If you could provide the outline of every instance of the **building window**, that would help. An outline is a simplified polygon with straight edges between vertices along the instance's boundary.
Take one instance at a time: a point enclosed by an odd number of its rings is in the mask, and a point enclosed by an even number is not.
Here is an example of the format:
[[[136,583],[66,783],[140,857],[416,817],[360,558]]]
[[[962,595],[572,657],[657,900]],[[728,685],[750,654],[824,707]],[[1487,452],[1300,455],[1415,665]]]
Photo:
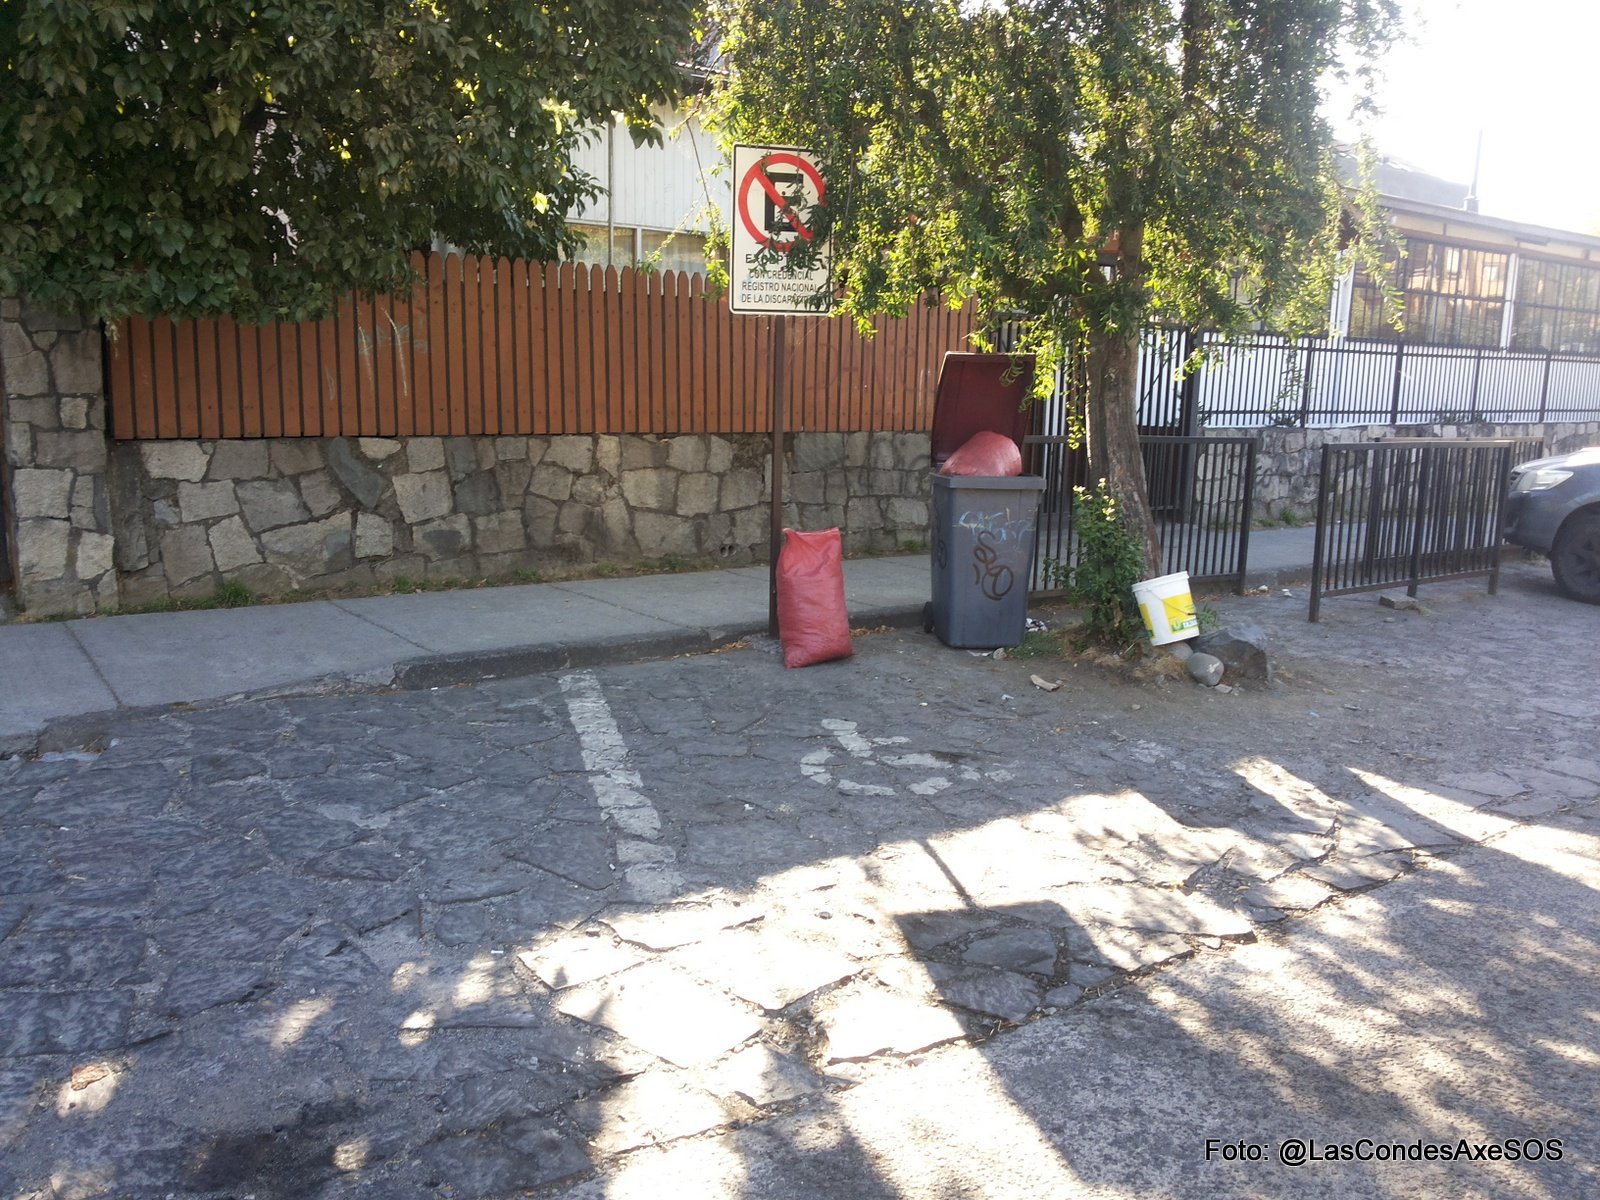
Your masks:
[[[1600,267],[1524,258],[1519,267],[1511,344],[1512,349],[1564,353],[1600,354]]]
[[[706,273],[705,245],[707,239],[701,234],[680,232],[670,233],[643,229],[640,234],[641,265],[653,270]]]
[[[1402,254],[1392,262],[1392,278],[1401,295],[1404,317],[1404,339],[1411,343],[1466,346],[1499,346],[1507,300],[1510,254],[1414,239],[1406,239]],[[1396,333],[1384,320],[1377,283],[1359,272],[1353,287],[1350,336],[1394,340]]]
[[[615,226],[610,229],[611,253],[607,255],[608,226],[572,222],[569,227],[583,238],[583,244],[571,261],[587,265],[636,266],[644,270],[704,273],[707,268],[705,257],[705,236],[699,233],[662,231],[628,226]]]
[[[1400,336],[1385,314],[1377,281],[1362,268],[1355,271],[1351,286],[1350,313],[1347,332],[1349,337],[1392,341]],[[1392,280],[1397,269],[1399,260],[1398,253],[1386,256],[1384,271]]]
[[[571,261],[590,266],[601,266],[612,265],[618,268],[635,265],[634,248],[634,231],[631,227],[619,226],[609,228],[603,224],[588,224],[572,222],[568,227],[582,238],[582,243],[577,252],[571,256]],[[610,254],[607,245],[608,235],[611,239]]]

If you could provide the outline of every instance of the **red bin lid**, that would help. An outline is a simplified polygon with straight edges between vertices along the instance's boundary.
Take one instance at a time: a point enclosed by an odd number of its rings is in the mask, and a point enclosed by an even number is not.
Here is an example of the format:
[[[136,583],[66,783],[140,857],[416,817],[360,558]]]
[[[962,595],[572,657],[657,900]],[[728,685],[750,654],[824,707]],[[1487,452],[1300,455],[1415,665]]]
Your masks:
[[[931,436],[931,462],[936,470],[977,432],[995,431],[1013,439],[1021,449],[1033,415],[1022,406],[1032,385],[1035,362],[1033,355],[947,351],[941,367],[934,403]]]

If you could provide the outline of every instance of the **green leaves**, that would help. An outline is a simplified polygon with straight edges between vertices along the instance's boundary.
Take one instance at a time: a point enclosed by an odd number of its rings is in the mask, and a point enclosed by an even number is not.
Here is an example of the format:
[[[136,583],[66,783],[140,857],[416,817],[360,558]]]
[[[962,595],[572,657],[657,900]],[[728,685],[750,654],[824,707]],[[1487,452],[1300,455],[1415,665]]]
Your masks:
[[[408,251],[440,237],[473,251],[551,256],[569,241],[563,215],[595,186],[569,166],[580,131],[621,112],[632,128],[650,128],[649,104],[671,100],[679,88],[678,52],[691,44],[692,0],[590,0],[561,4],[461,0],[375,5],[366,0],[275,0],[255,8],[193,0],[15,0],[0,6],[0,293],[26,292],[42,302],[110,318],[130,312],[181,315],[228,312],[243,319],[314,315],[350,289],[372,290],[404,284]]]
[[[1137,331],[1149,319],[1229,331],[1260,321],[1303,327],[1323,308],[1340,244],[1340,192],[1332,182],[1328,129],[1318,112],[1322,79],[1355,70],[1394,33],[1395,0],[712,0],[730,68],[716,89],[713,121],[727,141],[807,145],[825,162],[839,309],[861,321],[878,312],[899,312],[930,288],[955,303],[975,296],[989,312],[1030,314],[1020,349],[1039,353],[1043,387],[1069,355],[1088,345],[1086,440],[1092,469],[1105,475],[1153,561],[1156,541],[1144,496],[1135,424]]]
[[[834,259],[850,313],[893,312],[928,285],[1043,314],[1065,303],[1079,310],[1090,329],[1126,330],[1158,311],[1164,320],[1229,329],[1273,315],[1336,249],[1325,236],[1338,199],[1329,190],[1328,130],[1317,112],[1322,78],[1343,68],[1348,47],[1373,50],[1393,32],[1393,5],[1386,0],[1181,0],[1034,0],[976,4],[955,0],[720,0],[714,12],[732,68],[716,91],[716,121],[728,140],[807,145],[824,157],[834,208]],[[1244,299],[1234,284],[1243,273],[1256,283]]]
[[[1057,583],[1065,586],[1069,599],[1086,607],[1081,633],[1089,641],[1122,651],[1142,641],[1144,631],[1132,588],[1143,576],[1145,564],[1142,538],[1132,530],[1107,480],[1101,479],[1093,491],[1080,486],[1073,489],[1073,532],[1078,544],[1076,561],[1070,569],[1056,568]]]

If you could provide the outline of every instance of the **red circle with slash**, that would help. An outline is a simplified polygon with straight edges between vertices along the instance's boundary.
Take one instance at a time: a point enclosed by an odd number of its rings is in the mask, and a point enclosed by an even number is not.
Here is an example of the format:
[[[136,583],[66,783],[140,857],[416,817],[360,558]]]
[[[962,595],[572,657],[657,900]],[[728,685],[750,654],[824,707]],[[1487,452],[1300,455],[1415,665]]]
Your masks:
[[[758,245],[779,252],[788,252],[802,239],[808,242],[814,239],[814,233],[808,230],[765,172],[772,166],[784,166],[796,168],[815,189],[818,205],[822,203],[826,191],[824,181],[814,165],[798,155],[780,152],[766,155],[748,170],[740,183],[738,205],[740,218],[745,228]],[[773,202],[797,236],[779,243],[752,218],[750,203],[757,189]]]

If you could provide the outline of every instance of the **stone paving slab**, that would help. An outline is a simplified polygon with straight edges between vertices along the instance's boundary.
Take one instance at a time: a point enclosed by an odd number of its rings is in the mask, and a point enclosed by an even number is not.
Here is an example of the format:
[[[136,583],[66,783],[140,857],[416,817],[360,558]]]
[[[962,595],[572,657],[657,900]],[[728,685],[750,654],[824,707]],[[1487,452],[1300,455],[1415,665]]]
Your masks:
[[[947,911],[937,911],[903,914],[897,921],[906,941],[916,952],[927,953],[971,934],[992,931],[1003,920],[997,914],[984,910],[955,909]]]
[[[86,991],[69,992],[18,992],[11,995],[6,1022],[0,1026],[0,1058],[25,1058],[44,1055],[88,1053],[123,1047],[127,1041],[126,1035],[134,1006],[134,995],[130,990]]]
[[[608,912],[600,917],[620,939],[654,951],[663,951],[700,941],[722,930],[762,921],[766,914],[765,908],[718,904],[705,905],[679,905],[644,911]]]
[[[826,934],[796,925],[764,922],[757,926],[719,932],[704,941],[672,951],[666,959],[697,977],[771,1013],[779,1012],[810,993],[856,974],[861,966],[834,946]]]
[[[1173,933],[1154,933],[1110,926],[1088,925],[1070,934],[1068,952],[1073,960],[1068,974],[1071,982],[1087,987],[1102,984],[1119,972],[1135,972],[1192,953],[1192,947],[1184,937]]]
[[[513,586],[336,601],[339,609],[405,641],[412,656],[420,651],[443,654],[551,644],[569,645],[602,640],[622,633],[665,634],[680,631],[682,624],[623,610],[561,584]]]
[[[1311,875],[1290,875],[1256,884],[1243,894],[1244,901],[1253,906],[1304,911],[1313,909],[1328,899],[1332,892],[1329,886]]]
[[[0,626],[0,678],[6,682],[0,689],[0,755],[28,748],[50,719],[116,708],[118,698],[74,636],[78,624],[54,623],[50,624]]]
[[[1568,800],[1587,801],[1600,796],[1600,783],[1592,779],[1556,769],[1547,770],[1529,769],[1522,772],[1521,776],[1524,787],[1537,794],[1551,794]]]
[[[1390,881],[1399,876],[1405,869],[1406,864],[1399,855],[1391,854],[1373,856],[1327,859],[1312,864],[1304,868],[1302,873],[1308,877],[1344,891],[1351,891]]]
[[[1494,814],[1509,818],[1537,818],[1547,816],[1571,807],[1575,802],[1564,794],[1548,793],[1525,795],[1515,799],[1493,804]]]
[[[1445,775],[1439,782],[1447,787],[1462,789],[1482,797],[1497,799],[1508,799],[1524,793],[1529,785],[1520,779],[1514,779],[1502,771],[1485,771],[1472,773]]]
[[[829,1111],[904,1129],[909,1110],[872,1117],[850,1104],[851,1089],[898,1073],[915,1080],[929,1046],[973,1047],[1058,1018],[1115,1029],[1118,995],[1228,955],[1282,918],[1269,942],[1291,940],[1302,919],[1254,902],[1342,904],[1412,867],[1419,835],[1442,857],[1578,818],[1588,801],[1570,795],[1524,819],[1441,778],[1495,771],[1514,784],[1513,805],[1583,791],[1594,731],[1580,718],[1542,728],[1536,754],[1496,755],[1493,706],[1448,712],[1401,704],[1410,685],[1438,694],[1425,662],[1392,676],[1351,668],[1361,687],[1402,688],[1368,707],[1415,714],[1404,731],[1320,723],[1337,676],[1240,699],[1080,674],[1057,694],[1026,687],[1027,666],[951,654],[918,635],[862,639],[856,659],[829,672],[784,672],[770,643],[707,659],[619,667],[593,674],[618,736],[602,771],[586,761],[558,676],[430,692],[288,697],[127,719],[93,753],[0,763],[0,1032],[0,1131],[12,1139],[0,1179],[13,1195],[46,1186],[58,1163],[111,1182],[82,1195],[391,1197],[512,1194],[637,1179],[648,1195],[713,1195],[688,1183],[676,1193],[644,1166],[788,1120],[832,1162],[860,1131],[826,1127]],[[603,818],[604,783],[624,776],[657,816],[656,845],[695,865],[659,904],[627,903],[622,838]],[[1556,871],[1585,859],[1582,841],[1541,856]],[[829,785],[804,770],[821,750]],[[97,1117],[54,1109],[61,1095]]]
[[[979,939],[969,944],[962,956],[965,962],[1049,977],[1055,974],[1059,949],[1054,938],[1045,929],[1031,928],[1007,931]]]
[[[766,571],[726,570],[624,579],[577,581],[558,584],[559,590],[604,606],[675,626],[690,626],[733,633],[765,629],[767,584]]]
[[[1042,1005],[1042,991],[1037,983],[1018,974],[984,966],[954,966],[935,962],[929,966],[930,977],[937,987],[944,1001],[978,1014],[1019,1024],[1026,1020]]]
[[[1117,884],[1057,888],[1047,895],[1074,922],[1081,926],[1102,925],[1153,932],[1229,937],[1245,936],[1253,930],[1249,918],[1223,908],[1203,895],[1187,894],[1177,890]]]
[[[1568,755],[1563,755],[1545,761],[1543,765],[1549,770],[1588,781],[1595,784],[1600,784],[1600,761]]]
[[[558,990],[583,984],[621,972],[644,961],[642,952],[598,938],[576,938],[564,940],[536,951],[524,951],[517,957],[551,990]]]
[[[678,1077],[654,1074],[628,1081],[600,1097],[589,1098],[573,1106],[572,1113],[575,1123],[584,1131],[595,1154],[615,1154],[692,1136],[753,1116],[753,1109],[738,1098],[722,1099]]]
[[[817,1012],[817,1022],[827,1038],[827,1062],[834,1063],[864,1060],[881,1054],[907,1055],[965,1036],[965,1028],[946,1008],[920,999],[885,991],[870,984],[850,987],[832,996]]]
[[[854,624],[897,619],[901,621],[920,620],[921,606],[932,596],[931,565],[925,556],[903,556],[885,559],[865,560],[876,564],[872,571],[852,571],[847,562],[845,574],[846,605]]]
[[[732,1002],[721,991],[696,982],[664,963],[649,963],[607,980],[584,985],[559,993],[554,1006],[560,1013],[606,1028],[663,1059],[685,1068],[704,1063],[748,1040],[760,1030],[760,1023],[749,1011]]]
[[[815,1072],[808,1061],[800,1054],[780,1052],[764,1044],[758,1043],[735,1052],[701,1073],[698,1078],[703,1086],[720,1096],[735,1094],[760,1108],[787,1102],[824,1090],[828,1081]]]
[[[465,1200],[518,1194],[559,1183],[586,1172],[592,1164],[582,1150],[558,1130],[541,1123],[520,1123],[492,1133],[467,1135],[434,1141],[419,1156],[431,1177],[453,1180],[455,1194]]]
[[[325,601],[234,609],[111,617],[72,622],[72,629],[121,705],[135,707],[187,701],[192,702],[269,689],[331,675],[382,671],[396,661],[419,653],[416,643]],[[15,627],[0,630],[0,645],[11,638]]]
[[[1346,855],[1378,854],[1404,849],[1451,846],[1459,843],[1460,838],[1434,824],[1413,815],[1396,805],[1374,800],[1361,800],[1349,804],[1342,816],[1338,847]]]

